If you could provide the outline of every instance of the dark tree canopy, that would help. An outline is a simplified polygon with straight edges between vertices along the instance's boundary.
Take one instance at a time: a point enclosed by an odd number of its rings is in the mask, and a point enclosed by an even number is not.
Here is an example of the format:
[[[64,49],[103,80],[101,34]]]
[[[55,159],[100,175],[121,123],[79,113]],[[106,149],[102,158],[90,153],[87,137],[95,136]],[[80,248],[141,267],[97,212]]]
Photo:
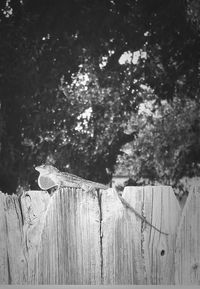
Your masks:
[[[15,192],[17,185],[29,184],[32,188],[36,186],[35,180],[37,176],[33,167],[43,162],[52,162],[61,170],[68,170],[87,178],[105,183],[109,181],[114,170],[117,158],[123,145],[136,139],[140,126],[134,125],[132,130],[128,130],[128,125],[133,114],[137,114],[140,104],[147,100],[155,100],[158,105],[163,98],[170,102],[176,97],[180,99],[190,98],[199,103],[200,63],[199,10],[198,1],[130,0],[70,0],[66,1],[46,0],[5,0],[0,3],[0,150],[0,188],[7,192]],[[138,61],[119,62],[122,55],[127,52],[131,55],[138,50]]]

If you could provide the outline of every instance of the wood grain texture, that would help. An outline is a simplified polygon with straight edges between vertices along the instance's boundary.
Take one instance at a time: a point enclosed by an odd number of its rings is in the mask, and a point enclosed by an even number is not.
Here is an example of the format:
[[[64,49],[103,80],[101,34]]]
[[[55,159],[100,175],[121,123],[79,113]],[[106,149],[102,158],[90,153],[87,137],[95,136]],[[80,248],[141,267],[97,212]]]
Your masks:
[[[100,227],[99,208],[96,193],[86,193],[79,189],[75,188],[65,188],[54,194],[50,201],[45,219],[44,225],[35,259],[35,265],[34,276],[32,276],[31,283],[36,284],[101,284],[100,251],[100,236],[99,231]]]
[[[24,243],[26,247],[27,251],[28,265],[28,283],[32,283],[33,279],[35,282],[35,274],[36,270],[35,257],[37,253],[39,244],[40,244],[41,235],[43,231],[46,218],[47,210],[51,199],[49,195],[46,191],[27,191],[22,195],[21,200],[21,204],[23,217],[24,221],[23,228],[23,233]]]
[[[26,284],[27,280],[27,267],[28,267],[26,250],[23,238],[22,227],[22,217],[18,197],[15,195],[7,195],[0,192],[0,284]]]
[[[0,284],[78,284],[83,285],[98,284],[152,284],[200,284],[200,188],[192,187],[189,197],[182,213],[177,200],[171,188],[166,186],[147,186],[143,187],[126,187],[122,197],[140,214],[155,226],[168,234],[167,236],[160,233],[136,216],[130,209],[123,205],[114,189],[101,190],[101,197],[95,192],[86,192],[77,188],[62,188],[51,197],[46,191],[29,191],[22,194],[21,203],[16,195],[11,196],[0,193]]]
[[[183,210],[177,235],[175,261],[176,259],[176,284],[187,285],[200,285],[200,185],[193,184],[192,188],[190,191],[187,201]]]
[[[4,194],[0,192],[0,284],[7,284],[11,283],[11,277],[9,276],[10,274],[8,269],[9,267],[8,262],[9,264],[8,255],[8,247],[7,238],[8,232],[7,234],[6,219],[6,213],[4,209],[4,204],[5,196]]]
[[[102,214],[103,218],[102,229],[103,236],[102,240],[103,248],[103,280],[104,284],[175,284],[174,276],[175,264],[174,256],[176,232],[180,216],[180,208],[171,188],[166,186],[158,187],[146,186],[148,187],[126,187],[122,197],[136,210],[155,226],[165,232],[169,233],[168,236],[161,234],[140,219],[131,211],[126,207],[123,206],[115,191],[111,189],[104,192],[102,196]]]

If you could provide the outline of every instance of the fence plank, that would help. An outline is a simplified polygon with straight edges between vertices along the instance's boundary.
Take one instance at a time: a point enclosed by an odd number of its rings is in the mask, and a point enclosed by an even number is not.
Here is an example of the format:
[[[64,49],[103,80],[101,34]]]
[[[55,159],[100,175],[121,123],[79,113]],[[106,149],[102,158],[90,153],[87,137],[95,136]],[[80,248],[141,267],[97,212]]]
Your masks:
[[[154,187],[149,186],[145,187],[126,187],[122,197],[139,213],[147,218],[154,225],[160,229],[169,233],[168,236],[161,234],[140,219],[136,217],[134,213],[127,208],[123,206],[115,191],[111,189],[103,193],[102,198],[102,214],[103,218],[102,227],[103,236],[102,240],[103,246],[103,276],[104,284],[174,284],[174,272],[175,266],[174,257],[176,230],[180,216],[180,207],[175,197],[171,187]]]
[[[34,274],[31,275],[31,284],[101,284],[100,242],[99,234],[100,224],[98,200],[96,194],[86,193],[79,189],[73,188],[65,188],[54,194],[49,203],[42,230],[35,259],[31,261]]]
[[[4,194],[0,192],[0,284],[7,284],[11,283],[11,279],[9,275],[8,264],[8,251],[7,234],[6,221],[5,223],[6,217],[6,213],[4,209],[4,200],[5,196]]]
[[[187,285],[200,285],[200,186],[196,186],[194,183],[193,190],[190,191],[187,201],[183,210],[177,235],[175,261],[176,259],[176,284]]]
[[[46,219],[47,210],[50,200],[49,194],[45,191],[27,191],[22,195],[21,200],[21,204],[24,221],[23,230],[24,241],[27,249],[28,255],[28,283],[32,283],[33,279],[35,282],[35,276],[37,268],[36,269],[35,257],[37,253],[40,242],[42,232],[44,227],[44,223]]]
[[[136,216],[131,210],[123,205],[116,192],[112,188],[102,192],[101,200],[97,192],[85,192],[76,188],[62,188],[50,198],[48,192],[36,191],[25,192],[21,198],[22,212],[21,216],[19,199],[15,196],[10,196],[0,193],[0,284],[134,284],[175,284],[175,239],[181,210],[172,190],[170,187],[149,187],[126,187],[122,197],[134,208],[156,227],[169,234],[168,236],[161,234]],[[178,234],[176,262],[176,279],[181,285],[186,278],[189,284],[199,282],[200,231],[199,224],[199,196],[197,192],[190,196],[190,204],[185,209]],[[191,267],[188,269],[184,262],[187,258],[191,258]]]
[[[6,195],[0,192],[0,255],[0,284],[25,284],[27,281],[27,268],[28,266],[26,249],[24,245],[22,230],[22,217],[18,197],[15,195]]]

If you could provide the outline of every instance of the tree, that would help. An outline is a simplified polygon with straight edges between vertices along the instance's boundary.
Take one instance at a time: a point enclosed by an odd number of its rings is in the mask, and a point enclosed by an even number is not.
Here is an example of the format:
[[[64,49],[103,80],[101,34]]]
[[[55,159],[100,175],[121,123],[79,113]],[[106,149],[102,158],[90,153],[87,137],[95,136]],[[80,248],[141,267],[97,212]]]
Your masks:
[[[149,108],[143,108],[135,118],[140,118],[140,122],[138,124],[141,128],[136,140],[124,146],[125,156],[118,158],[118,166],[120,170],[121,164],[129,170],[135,179],[146,178],[152,182],[156,181],[167,185],[170,184],[174,185],[178,183],[181,178],[199,176],[200,158],[199,150],[200,140],[199,136],[200,126],[200,107],[194,100],[188,99],[181,100],[176,98],[170,104],[163,100],[161,106],[155,105],[155,102],[149,104]]]
[[[137,112],[140,104],[149,97],[157,100],[190,97],[197,101],[199,86],[199,34],[188,19],[188,6],[185,1],[169,2],[155,0],[147,1],[114,0],[94,1],[83,0],[57,1],[10,0],[1,2],[0,13],[0,98],[1,110],[0,129],[1,145],[0,156],[1,160],[0,171],[1,189],[10,192],[15,191],[17,185],[24,182],[35,186],[36,175],[32,166],[42,162],[51,161],[61,170],[67,169],[82,176],[105,183],[109,181],[122,146],[136,137],[139,127],[135,126],[133,131],[127,132],[127,125],[130,117]],[[133,56],[136,51],[141,52],[136,64],[130,58],[126,63],[120,64],[119,59],[127,52]],[[144,89],[145,84],[153,89],[153,93],[148,94]],[[89,111],[88,120],[84,114]],[[84,84],[83,78],[88,79]]]

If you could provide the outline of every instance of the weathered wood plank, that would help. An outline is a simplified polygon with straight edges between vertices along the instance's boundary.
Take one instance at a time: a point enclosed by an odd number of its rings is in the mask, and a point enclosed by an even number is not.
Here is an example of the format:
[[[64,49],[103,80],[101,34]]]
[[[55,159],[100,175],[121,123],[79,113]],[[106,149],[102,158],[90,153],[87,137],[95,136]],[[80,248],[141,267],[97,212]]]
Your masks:
[[[97,193],[87,193],[79,189],[74,188],[62,189],[51,198],[47,192],[39,191],[28,191],[21,198],[23,218],[22,219],[18,197],[10,196],[0,193],[0,284],[118,284],[174,284],[175,274],[177,284],[199,284],[200,244],[200,209],[199,190],[189,196],[188,202],[183,212],[176,245],[176,268],[175,264],[175,239],[181,211],[171,187],[148,187],[127,187],[122,195],[124,199],[150,222],[164,232],[169,232],[168,236],[161,234],[136,216],[133,212],[122,204],[116,193],[111,189],[102,192],[101,202],[97,197]]]
[[[176,230],[180,216],[180,208],[172,190],[170,187],[152,187],[126,187],[124,192],[123,197],[134,209],[162,231],[169,233],[168,236],[161,234],[140,219],[131,211],[126,207],[123,206],[115,191],[111,189],[104,192],[102,196],[102,211],[103,217],[102,228],[103,236],[102,240],[103,248],[103,276],[104,284],[174,284],[174,271],[175,267],[174,256]]]
[[[100,227],[99,208],[96,194],[86,193],[79,189],[73,188],[65,188],[54,194],[49,203],[46,213],[40,240],[35,258],[35,267],[34,274],[31,281],[34,284],[101,284],[100,240],[99,233]]]
[[[4,194],[0,192],[0,284],[7,284],[11,283],[11,279],[10,274],[8,268],[9,267],[8,264],[9,263],[8,256],[8,247],[7,236],[6,217],[6,213],[4,209],[4,202],[5,196]]]
[[[26,191],[21,197],[21,204],[24,222],[23,227],[23,233],[24,241],[28,254],[27,259],[28,257],[28,283],[32,283],[33,279],[35,282],[35,278],[37,267],[35,262],[35,258],[40,242],[41,235],[44,227],[44,223],[46,218],[47,210],[50,200],[49,194],[45,191]]]
[[[24,243],[22,231],[22,217],[18,197],[15,195],[11,195],[13,196],[2,194],[0,191],[0,284],[25,284],[27,281],[27,269],[28,267],[26,249]]]
[[[176,253],[175,257],[176,263],[176,284],[187,285],[200,285],[200,186],[194,185],[192,190],[190,191],[187,201],[183,210],[182,215],[178,229],[176,245]]]
[[[180,220],[181,210],[177,200],[171,187],[167,186],[160,186],[150,187],[147,186],[143,188],[143,194],[144,214],[149,221],[157,227],[161,230],[168,233],[168,237],[163,234],[160,234],[151,227],[145,224],[143,225],[147,228],[143,231],[144,237],[144,272],[146,272],[145,279],[146,284],[175,284],[175,257],[174,259],[176,235],[178,224]]]

